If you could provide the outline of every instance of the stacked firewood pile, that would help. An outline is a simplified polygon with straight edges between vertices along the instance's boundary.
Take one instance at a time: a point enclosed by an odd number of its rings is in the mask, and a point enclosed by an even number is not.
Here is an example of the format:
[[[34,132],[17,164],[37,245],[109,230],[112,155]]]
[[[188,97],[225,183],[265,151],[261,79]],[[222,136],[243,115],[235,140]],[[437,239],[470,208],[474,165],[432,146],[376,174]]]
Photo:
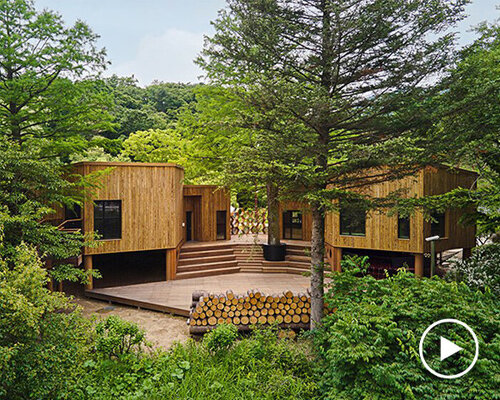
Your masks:
[[[293,329],[308,328],[310,319],[310,296],[306,294],[300,294],[294,295],[290,290],[278,295],[267,295],[258,290],[250,290],[244,295],[236,295],[230,291],[223,294],[209,294],[205,292],[193,292],[193,301],[188,324],[190,328],[190,333],[194,334],[205,333],[219,324],[228,323],[238,326],[239,330],[248,330],[253,325],[266,325],[277,324],[281,327]]]

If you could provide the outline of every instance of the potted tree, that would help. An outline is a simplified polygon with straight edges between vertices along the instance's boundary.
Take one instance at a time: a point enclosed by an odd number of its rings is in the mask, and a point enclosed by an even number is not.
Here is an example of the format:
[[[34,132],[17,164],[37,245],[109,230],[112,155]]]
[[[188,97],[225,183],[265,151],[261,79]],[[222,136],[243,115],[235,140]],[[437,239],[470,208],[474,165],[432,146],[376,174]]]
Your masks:
[[[279,217],[279,202],[278,198],[279,194],[279,189],[277,183],[267,183],[267,197],[268,219],[268,239],[267,244],[262,244],[265,261],[281,261],[285,260],[286,250],[286,244],[280,242]]]

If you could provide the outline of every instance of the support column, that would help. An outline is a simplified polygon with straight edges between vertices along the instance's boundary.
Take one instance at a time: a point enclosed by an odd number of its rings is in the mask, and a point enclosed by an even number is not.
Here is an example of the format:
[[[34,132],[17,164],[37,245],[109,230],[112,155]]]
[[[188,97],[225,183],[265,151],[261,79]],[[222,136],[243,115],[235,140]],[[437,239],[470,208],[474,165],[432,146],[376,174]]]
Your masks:
[[[463,248],[463,258],[464,260],[470,257],[472,253],[472,249],[470,248]]]
[[[84,263],[84,267],[85,271],[92,271],[93,267],[93,260],[91,255],[84,255],[83,259]],[[88,290],[92,290],[93,288],[93,277],[91,276],[90,275],[88,283],[85,285],[85,289]]]
[[[174,280],[176,276],[177,256],[177,250],[175,249],[167,249],[166,252],[166,280]]]
[[[337,247],[333,247],[332,250],[332,267],[333,271],[337,272],[341,272],[341,266],[342,252],[342,248]]]
[[[415,275],[419,277],[423,277],[424,275],[424,258],[423,254],[415,254],[414,257],[414,265]]]

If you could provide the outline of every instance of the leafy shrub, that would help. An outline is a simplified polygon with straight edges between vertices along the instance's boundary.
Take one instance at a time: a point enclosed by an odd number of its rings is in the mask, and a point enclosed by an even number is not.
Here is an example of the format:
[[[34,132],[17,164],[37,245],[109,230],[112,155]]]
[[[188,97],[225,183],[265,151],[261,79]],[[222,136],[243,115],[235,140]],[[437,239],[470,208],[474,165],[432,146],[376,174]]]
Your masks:
[[[238,330],[236,326],[231,324],[220,324],[213,330],[205,335],[204,339],[204,343],[208,350],[212,353],[218,353],[224,350],[228,349],[233,345],[236,340],[238,336]]]
[[[416,279],[414,275],[402,271],[389,279],[377,280],[370,276],[359,278],[348,272],[333,275],[331,286],[326,296],[326,303],[337,311],[325,317],[323,330],[317,335],[316,347],[320,353],[324,371],[321,378],[321,387],[325,399],[391,399],[448,400],[497,399],[500,373],[500,338],[498,334],[500,325],[500,303],[491,293],[482,293],[455,282],[449,283],[437,277],[430,279]],[[423,332],[431,323],[444,318],[455,318],[467,323],[478,335],[480,350],[479,358],[474,368],[462,378],[451,381],[436,378],[424,368],[418,355],[418,343]],[[448,338],[464,348],[459,359],[449,360],[449,368],[465,369],[473,355],[467,335],[460,336],[459,328],[453,328],[446,332]],[[438,355],[439,336],[426,347],[428,355]]]
[[[169,352],[133,354],[127,357],[111,359],[98,358],[87,362],[86,367],[75,393],[84,393],[84,398],[101,399],[148,399],[175,400],[179,399],[202,400],[210,399],[227,400],[253,399],[266,400],[314,400],[319,398],[315,374],[315,363],[308,342],[277,339],[276,331],[257,330],[249,337],[234,341],[226,350],[213,355],[207,348],[206,343],[199,343],[192,341],[174,346]]]
[[[148,344],[145,340],[145,332],[139,328],[137,324],[123,320],[116,316],[111,316],[97,324],[95,329],[96,333],[95,346],[97,354],[107,358],[118,357],[140,351],[142,345]]]
[[[490,244],[481,246],[475,248],[470,258],[453,263],[451,270],[446,277],[449,279],[462,281],[470,287],[484,291],[488,288],[497,296],[500,296],[500,244]]]
[[[12,268],[4,260],[0,260],[0,398],[12,400],[29,398],[38,399],[64,398],[77,378],[79,367],[87,355],[90,343],[88,323],[68,300],[62,294],[52,293],[45,288],[48,278],[35,249],[22,245],[16,248],[16,255],[8,261]]]
[[[363,276],[367,274],[370,266],[369,261],[369,257],[367,256],[351,255],[347,255],[342,258],[341,263],[341,267],[342,271],[350,272],[356,275],[361,275]]]

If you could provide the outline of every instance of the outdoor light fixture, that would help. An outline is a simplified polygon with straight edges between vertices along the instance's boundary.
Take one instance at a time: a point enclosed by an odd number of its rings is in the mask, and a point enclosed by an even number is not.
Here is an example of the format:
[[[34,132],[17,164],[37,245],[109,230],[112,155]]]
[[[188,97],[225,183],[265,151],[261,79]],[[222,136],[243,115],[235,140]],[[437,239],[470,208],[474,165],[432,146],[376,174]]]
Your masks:
[[[426,241],[431,243],[431,268],[430,275],[431,277],[435,275],[436,261],[435,246],[435,242],[441,238],[437,235],[425,238]]]

